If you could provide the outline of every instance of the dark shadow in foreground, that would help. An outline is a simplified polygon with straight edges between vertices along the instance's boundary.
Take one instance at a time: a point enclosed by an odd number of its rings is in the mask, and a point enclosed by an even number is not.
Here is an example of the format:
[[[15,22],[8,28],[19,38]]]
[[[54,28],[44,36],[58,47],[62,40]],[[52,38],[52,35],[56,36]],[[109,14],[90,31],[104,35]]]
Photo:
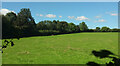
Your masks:
[[[94,49],[92,52],[93,55],[100,58],[100,59],[105,58],[112,58],[112,61],[108,63],[106,63],[106,66],[120,66],[120,58],[112,57],[112,56],[118,56],[113,53],[107,50],[95,51]],[[90,66],[99,66],[101,65],[97,63],[90,61],[92,62],[88,62],[87,65]],[[109,55],[113,55],[111,56]]]
[[[6,49],[8,45],[9,46],[10,44],[11,47],[15,45],[13,41],[13,39],[12,39],[9,41],[5,39],[3,45],[2,44],[2,49]],[[1,51],[2,53],[4,52],[2,51]]]

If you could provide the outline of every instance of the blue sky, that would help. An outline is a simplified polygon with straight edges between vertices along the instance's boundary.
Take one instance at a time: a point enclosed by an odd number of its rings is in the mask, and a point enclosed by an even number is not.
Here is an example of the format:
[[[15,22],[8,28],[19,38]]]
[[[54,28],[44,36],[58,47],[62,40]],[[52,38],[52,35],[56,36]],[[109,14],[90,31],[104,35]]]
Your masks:
[[[82,22],[83,21],[85,21],[87,24],[89,28],[94,28],[98,26],[99,27],[107,26],[111,28],[117,28],[118,26],[118,3],[116,2],[3,2],[2,5],[2,9],[8,9],[10,11],[15,11],[13,12],[17,13],[19,12],[21,8],[30,8],[32,15],[34,18],[37,24],[39,21],[46,20],[58,20],[63,21],[72,22],[76,24],[78,24]]]

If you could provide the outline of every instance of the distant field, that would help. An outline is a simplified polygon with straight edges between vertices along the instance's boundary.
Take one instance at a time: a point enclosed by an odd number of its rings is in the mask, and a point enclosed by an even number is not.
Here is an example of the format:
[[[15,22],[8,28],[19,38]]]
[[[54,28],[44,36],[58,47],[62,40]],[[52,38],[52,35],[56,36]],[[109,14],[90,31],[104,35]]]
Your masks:
[[[116,54],[118,54],[118,33],[112,33],[108,32],[110,33],[84,33],[66,34],[62,35],[46,36],[31,37],[27,38],[22,38],[19,40],[15,39],[13,40],[15,44],[13,47],[10,47],[10,46],[5,49],[3,49],[3,53],[4,52],[2,56],[2,60],[3,64],[85,64],[90,61],[93,61],[97,63],[104,64],[107,62],[111,61],[112,60],[108,58],[102,59],[100,59],[91,54],[92,50],[101,50],[105,49],[110,51]]]

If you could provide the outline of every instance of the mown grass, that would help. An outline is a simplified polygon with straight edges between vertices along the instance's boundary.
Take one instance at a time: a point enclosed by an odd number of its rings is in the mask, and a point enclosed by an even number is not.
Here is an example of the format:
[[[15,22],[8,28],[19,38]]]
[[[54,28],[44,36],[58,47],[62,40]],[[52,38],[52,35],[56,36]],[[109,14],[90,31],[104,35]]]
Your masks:
[[[118,33],[110,33],[105,32],[107,33],[83,33],[67,34],[61,35],[45,36],[41,36],[25,38],[21,38],[20,40],[15,39],[12,41],[16,44],[12,47],[10,47],[10,46],[5,49],[3,49],[2,59],[2,63],[5,64],[85,64],[90,61],[93,61],[100,64],[106,64],[104,63],[108,62],[112,60],[108,58],[100,59],[94,56],[91,52],[94,50],[101,50],[105,49],[110,51],[116,54],[117,56],[118,52]]]

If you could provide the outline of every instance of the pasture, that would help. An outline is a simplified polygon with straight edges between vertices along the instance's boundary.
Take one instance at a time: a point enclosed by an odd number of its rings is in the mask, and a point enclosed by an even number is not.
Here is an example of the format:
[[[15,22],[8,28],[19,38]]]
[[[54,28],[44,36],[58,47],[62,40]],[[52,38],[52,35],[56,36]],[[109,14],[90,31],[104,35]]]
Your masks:
[[[40,36],[32,37],[20,38],[20,40],[14,39],[13,40],[13,41],[15,45],[13,47],[9,46],[5,49],[4,47],[2,57],[2,63],[5,64],[85,64],[90,61],[93,61],[100,64],[106,64],[104,63],[108,62],[112,60],[108,58],[100,59],[94,56],[91,52],[94,50],[98,51],[103,49],[108,50],[112,52],[117,55],[118,55],[118,33],[116,32],[101,32],[95,33],[96,32],[92,33],[83,33],[65,34],[61,35],[45,36]]]

